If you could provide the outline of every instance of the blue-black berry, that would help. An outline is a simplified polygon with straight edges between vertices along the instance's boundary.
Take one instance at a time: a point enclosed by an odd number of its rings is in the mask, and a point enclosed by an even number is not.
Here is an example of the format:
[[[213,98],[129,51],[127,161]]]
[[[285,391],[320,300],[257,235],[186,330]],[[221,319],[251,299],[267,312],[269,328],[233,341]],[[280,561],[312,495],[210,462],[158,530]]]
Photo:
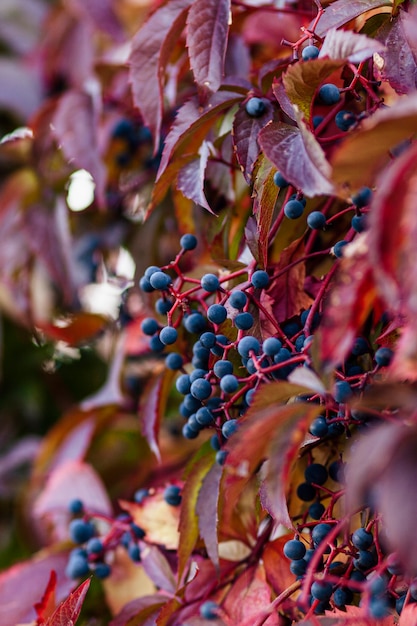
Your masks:
[[[318,211],[312,211],[307,217],[307,222],[308,226],[312,229],[323,229],[326,224],[326,218],[324,214],[322,212]]]
[[[307,45],[302,51],[301,55],[303,60],[305,61],[317,58],[319,54],[319,50],[316,46],[312,45]]]
[[[189,251],[195,249],[197,245],[197,238],[192,234],[185,234],[181,237],[180,242],[180,244],[183,249],[187,251]]]
[[[216,602],[212,601],[205,601],[200,607],[200,616],[204,619],[209,620],[213,620],[217,619],[218,615],[219,606]]]
[[[251,283],[255,288],[259,288],[262,289],[267,287],[269,283],[269,277],[266,271],[262,270],[257,270],[252,274],[251,279]]]
[[[71,540],[77,543],[84,543],[93,537],[95,530],[94,525],[89,521],[85,521],[81,519],[75,519],[70,522],[69,527],[69,533]]]
[[[252,117],[258,117],[262,116],[266,109],[265,102],[261,99],[257,97],[252,97],[246,102],[245,109],[248,115]]]
[[[218,290],[220,286],[220,282],[218,277],[216,275],[212,274],[205,274],[201,279],[200,284],[201,282],[201,286],[205,291],[210,292],[214,292]]]
[[[303,203],[298,200],[289,200],[284,206],[284,213],[287,218],[292,219],[298,219],[303,214],[304,208]]]
[[[333,105],[340,101],[340,92],[337,86],[331,83],[326,83],[321,86],[318,93],[319,98],[323,104],[328,105]]]
[[[164,491],[163,495],[165,502],[172,506],[179,506],[182,500],[180,487],[173,485],[169,485]]]
[[[227,309],[223,305],[217,304],[212,304],[208,309],[207,313],[207,317],[212,323],[217,325],[222,324],[226,320],[227,316]]]

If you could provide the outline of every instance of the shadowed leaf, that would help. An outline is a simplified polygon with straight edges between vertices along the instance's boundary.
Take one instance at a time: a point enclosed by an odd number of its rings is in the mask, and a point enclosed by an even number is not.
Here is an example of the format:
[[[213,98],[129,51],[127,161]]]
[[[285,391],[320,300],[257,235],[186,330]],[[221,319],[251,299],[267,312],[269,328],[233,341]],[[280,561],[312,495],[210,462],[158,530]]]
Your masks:
[[[385,44],[385,50],[380,53],[379,59],[382,63],[377,63],[377,67],[381,78],[388,81],[395,91],[400,94],[407,94],[415,91],[417,84],[417,39],[416,35],[417,21],[417,11],[414,9],[407,12],[401,11],[396,19],[384,26],[378,34],[378,38]]]
[[[300,118],[298,127],[291,126],[280,122],[273,122],[267,125],[259,134],[259,141],[262,149],[267,157],[283,175],[285,179],[308,196],[313,196],[333,193],[333,186],[329,181],[331,169],[322,149],[311,132],[307,128]]]
[[[214,215],[214,213],[210,207],[204,192],[204,184],[206,176],[206,171],[209,155],[209,144],[204,140],[199,151],[199,157],[188,163],[179,171],[177,179],[177,189],[183,193],[185,197],[191,200],[204,208]]]
[[[196,82],[200,89],[213,93],[217,91],[221,84],[223,76],[229,26],[230,6],[230,0],[195,0],[190,8],[187,19],[187,44],[191,68]]]
[[[273,108],[269,101],[263,100],[266,108],[264,113],[259,117],[252,117],[247,114],[244,105],[241,105],[234,118],[232,134],[236,155],[246,181],[250,184],[253,167],[255,162],[258,158],[260,151],[257,138],[260,131],[265,125],[273,119]]]
[[[148,576],[155,584],[159,588],[169,593],[174,593],[176,588],[175,579],[173,572],[166,558],[160,549],[156,546],[155,546],[145,544],[141,552],[141,560],[144,570]]]
[[[171,52],[174,47],[185,24],[187,10],[193,0],[173,0],[158,8],[132,39],[132,49],[129,60],[130,66],[130,77],[134,102],[141,112],[145,123],[150,129],[154,137],[155,153],[158,148],[160,140],[160,132],[163,109],[163,80],[166,66]]]
[[[357,17],[367,12],[377,8],[385,6],[392,7],[390,0],[338,0],[328,5],[323,15],[320,19],[315,31],[318,36],[323,37],[331,28],[338,28]]]
[[[222,466],[216,463],[209,470],[203,479],[196,503],[196,511],[198,518],[198,525],[200,534],[205,544],[208,555],[217,570],[219,567],[219,551],[217,531],[218,521],[218,503],[220,492],[220,483],[223,471]]]
[[[143,436],[145,437],[152,451],[158,460],[161,460],[158,442],[160,422],[164,414],[168,395],[175,373],[171,370],[166,370],[156,378],[149,381],[141,395],[139,410],[139,414]]]
[[[253,211],[255,215],[257,226],[256,232],[254,229],[255,243],[257,237],[257,257],[259,260],[260,267],[265,268],[268,262],[269,238],[272,221],[279,191],[273,180],[275,169],[261,154],[256,164],[254,174],[254,202]]]

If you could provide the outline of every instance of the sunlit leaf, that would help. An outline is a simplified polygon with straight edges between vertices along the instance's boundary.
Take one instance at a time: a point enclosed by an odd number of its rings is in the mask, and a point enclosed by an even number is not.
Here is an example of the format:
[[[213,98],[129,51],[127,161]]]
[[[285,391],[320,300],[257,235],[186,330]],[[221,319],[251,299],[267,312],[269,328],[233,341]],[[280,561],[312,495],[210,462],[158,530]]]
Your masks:
[[[273,180],[275,169],[261,154],[256,164],[254,172],[254,182],[253,186],[254,192],[254,204],[253,211],[255,215],[257,227],[254,233],[255,237],[254,246],[257,242],[257,256],[261,267],[266,268],[268,261],[268,256],[270,233],[274,212],[277,201],[279,191]]]
[[[143,619],[151,615],[151,616],[155,617],[166,600],[162,595],[154,594],[136,598],[124,605],[122,609],[110,623],[109,626],[125,626],[130,624],[141,623]]]
[[[179,533],[178,529],[180,512],[178,507],[171,506],[165,502],[163,495],[163,491],[159,491],[146,499],[145,503],[141,505],[126,501],[120,503],[123,509],[129,512],[132,516],[135,523],[145,530],[148,541],[161,545],[170,550],[177,550],[179,543]]]
[[[92,580],[88,579],[82,583],[61,603],[50,617],[45,621],[45,626],[68,626],[76,623],[80,614],[81,610],[83,604],[91,582]]]
[[[261,564],[247,568],[241,576],[236,581],[227,596],[224,605],[224,607],[227,612],[231,626],[252,626],[263,615],[266,608],[271,600],[271,590],[266,580],[264,566]],[[278,615],[274,614],[263,622],[268,626],[278,626],[279,622]]]
[[[191,67],[197,84],[202,90],[213,93],[217,91],[221,84],[224,72],[224,65],[229,28],[230,0],[195,0],[190,8],[187,19],[187,44]]]
[[[207,200],[204,190],[204,185],[206,174],[206,169],[210,152],[209,144],[204,141],[200,149],[198,158],[188,163],[179,171],[177,181],[177,189],[183,193],[185,197],[194,201],[197,205],[201,206],[213,214],[214,214]]]
[[[341,59],[345,59],[353,63],[360,63],[371,57],[374,53],[379,52],[383,49],[383,44],[366,36],[355,33],[351,31],[347,31],[332,29],[327,32],[323,45],[320,50],[319,58]]]
[[[141,551],[141,559],[144,570],[150,579],[154,582],[157,587],[169,593],[174,593],[176,587],[174,574],[166,558],[157,546],[147,545],[145,545]]]
[[[207,550],[208,555],[217,570],[219,567],[219,551],[217,530],[218,526],[218,502],[220,494],[220,483],[222,475],[222,466],[216,462],[209,470],[203,479],[199,492],[196,505],[196,511],[198,518],[198,528]]]

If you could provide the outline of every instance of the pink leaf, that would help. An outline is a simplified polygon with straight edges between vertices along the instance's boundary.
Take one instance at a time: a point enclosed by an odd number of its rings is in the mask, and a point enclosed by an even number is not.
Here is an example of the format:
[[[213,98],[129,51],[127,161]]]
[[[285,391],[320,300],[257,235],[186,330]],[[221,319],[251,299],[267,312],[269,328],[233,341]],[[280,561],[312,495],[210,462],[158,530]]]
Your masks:
[[[383,49],[383,44],[375,40],[359,34],[349,31],[331,29],[327,33],[322,47],[320,51],[319,58],[323,58],[328,57],[332,59],[346,59],[353,63],[358,63],[363,61],[372,56],[374,53],[379,52]]]
[[[145,125],[149,127],[154,137],[155,153],[158,149],[160,138],[160,132],[163,109],[163,80],[166,64],[170,54],[176,43],[185,24],[186,13],[192,0],[172,0],[158,9],[157,9],[133,38],[132,43],[132,49],[129,60],[130,66],[130,77],[134,103],[141,111]]]
[[[67,579],[65,575],[65,570],[68,560],[68,551],[50,553],[41,551],[31,559],[7,569],[0,574],[0,623],[6,625],[26,623],[36,620],[36,614],[34,606],[44,594],[52,570],[56,571],[57,577],[56,597],[58,601],[63,600],[74,587],[74,582]]]
[[[289,182],[308,196],[313,196],[333,193],[333,186],[330,182],[331,169],[322,149],[311,132],[307,128],[301,119],[297,128],[280,122],[271,122],[259,133],[259,141],[262,149],[267,157]]]
[[[264,126],[273,119],[273,109],[271,103],[264,99],[265,111],[262,116],[255,118],[248,115],[243,104],[241,105],[235,116],[233,124],[233,138],[236,155],[246,181],[250,184],[254,164],[258,157],[260,152],[260,148],[258,144],[258,135]]]
[[[167,398],[174,375],[172,371],[166,370],[163,374],[149,382],[141,396],[139,408],[139,414],[141,422],[142,433],[148,443],[150,448],[158,460],[161,460],[158,442],[160,421],[164,414]]]
[[[153,607],[156,613],[166,601],[166,597],[160,595],[155,594],[151,595],[148,595],[134,599],[124,606],[123,608],[110,623],[109,626],[127,626],[132,618],[136,617],[143,611],[149,610],[150,613]]]
[[[192,161],[184,166],[179,172],[177,180],[177,188],[183,193],[185,197],[190,199],[210,212],[215,215],[210,206],[205,195],[204,190],[205,173],[209,156],[209,144],[204,141],[199,152],[199,158]]]
[[[220,484],[222,473],[222,466],[216,463],[212,467],[204,478],[201,486],[197,501],[196,510],[198,517],[198,525],[201,537],[205,544],[208,555],[217,570],[219,566],[218,539],[217,533],[218,519],[218,504]]]
[[[66,600],[62,602],[60,606],[55,611],[51,617],[46,621],[45,626],[73,626],[77,621],[89,587],[91,580],[89,579],[80,584],[76,590],[72,592]]]
[[[69,0],[68,4],[70,5],[72,9],[79,13],[82,21],[82,17],[87,18],[95,28],[98,28],[112,36],[115,40],[121,42],[124,38],[122,29],[114,10],[115,0]]]
[[[166,558],[158,547],[147,544],[143,544],[145,546],[141,551],[141,562],[146,573],[155,584],[158,587],[169,593],[174,593],[176,588],[176,583],[174,575],[170,566]]]
[[[190,63],[197,85],[205,91],[213,93],[217,91],[221,84],[224,71],[224,65],[228,36],[230,12],[231,11],[230,0],[195,0],[189,10],[187,21],[187,44],[189,53]]]
[[[376,64],[380,71],[380,75],[382,79],[387,80],[397,93],[402,94],[407,94],[415,90],[417,85],[417,42],[416,38],[417,18],[417,11],[415,9],[408,12],[401,11],[398,17],[391,22],[391,21],[382,29],[378,36],[385,45],[385,51],[381,52],[382,66]]]
[[[85,92],[74,90],[65,93],[59,101],[52,121],[54,133],[67,159],[78,168],[87,170],[93,178],[96,186],[95,194],[99,205],[104,205],[104,198],[106,179],[106,170],[99,153],[96,130],[97,126],[97,112],[91,96]]]

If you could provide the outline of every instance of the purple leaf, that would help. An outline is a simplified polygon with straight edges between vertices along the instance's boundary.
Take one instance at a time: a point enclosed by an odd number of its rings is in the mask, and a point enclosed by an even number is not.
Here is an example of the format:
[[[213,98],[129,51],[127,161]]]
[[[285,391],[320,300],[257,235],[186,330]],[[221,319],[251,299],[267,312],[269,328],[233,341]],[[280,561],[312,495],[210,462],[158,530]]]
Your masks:
[[[175,373],[167,369],[162,375],[150,380],[141,395],[139,410],[143,435],[147,441],[151,450],[160,462],[161,459],[158,442],[160,422],[164,412],[170,387]]]
[[[155,153],[158,149],[160,138],[160,131],[163,109],[163,78],[167,61],[185,25],[186,13],[193,0],[172,0],[159,8],[147,21],[134,37],[132,41],[132,49],[129,60],[130,66],[130,77],[134,104],[140,109],[145,123],[150,129],[154,137]]]
[[[246,181],[250,183],[254,164],[258,157],[260,152],[260,148],[258,144],[258,134],[267,123],[273,120],[273,108],[270,102],[264,99],[265,111],[262,116],[256,118],[248,115],[243,104],[241,105],[235,116],[233,124],[233,138],[236,155]]]
[[[300,119],[298,128],[279,122],[271,122],[259,133],[259,141],[262,149],[267,157],[283,175],[285,179],[308,196],[313,196],[326,194],[331,195],[335,191],[329,180],[331,169],[322,149],[311,132]]]
[[[87,170],[93,177],[96,187],[95,193],[99,204],[103,206],[106,180],[106,169],[99,153],[96,130],[97,126],[97,112],[94,107],[93,98],[86,92],[73,90],[67,92],[59,101],[52,121],[54,133],[67,159],[77,167]]]
[[[215,215],[207,201],[204,191],[205,174],[210,151],[208,142],[204,141],[199,152],[199,158],[192,161],[184,166],[179,172],[177,180],[177,189],[181,191],[185,197],[191,200],[204,208],[214,215]]]
[[[272,87],[273,92],[280,106],[283,111],[290,119],[295,120],[296,116],[293,105],[289,97],[286,89],[282,81],[283,80],[274,80]]]
[[[387,80],[397,93],[402,94],[407,94],[415,90],[417,86],[417,39],[416,35],[417,21],[417,12],[415,8],[409,12],[401,11],[396,19],[389,23],[378,32],[378,37],[385,45],[385,51],[381,53],[376,65],[379,70],[380,77],[384,80]]]
[[[68,4],[75,13],[80,13],[88,19],[94,27],[99,29],[107,33],[117,41],[121,42],[124,38],[123,30],[118,20],[114,10],[115,0],[69,0]]]
[[[230,0],[195,0],[189,10],[187,21],[187,44],[189,53],[190,63],[197,85],[206,92],[213,93],[217,91],[221,84],[224,72],[224,65],[228,36],[230,12],[231,11]]]
[[[222,473],[222,466],[216,463],[212,467],[205,476],[202,482],[197,501],[196,510],[198,517],[198,524],[201,537],[205,544],[208,555],[217,570],[219,566],[218,539],[217,533],[218,519],[218,504],[220,484]]]
[[[240,77],[248,81],[251,63],[250,53],[247,45],[242,36],[234,33],[229,36],[224,68],[225,76]],[[250,82],[248,84],[248,91],[251,87]]]
[[[147,610],[151,611],[153,607],[155,612],[156,613],[166,601],[166,597],[161,595],[154,594],[152,595],[148,595],[136,598],[126,604],[123,608],[112,620],[108,626],[127,626],[132,619],[140,615],[141,612]]]
[[[146,573],[156,586],[169,593],[174,593],[176,588],[176,583],[174,575],[170,566],[166,558],[158,547],[147,544],[143,544],[143,547],[141,551],[141,562]]]
[[[375,40],[359,34],[349,31],[331,29],[327,33],[322,47],[320,51],[319,58],[342,59],[346,59],[353,63],[359,63],[370,57],[376,52],[380,52],[383,48],[383,44]]]
[[[319,37],[324,37],[331,28],[338,28],[357,17],[367,12],[382,6],[393,6],[389,0],[338,0],[328,5],[324,13],[320,19],[315,32]]]

